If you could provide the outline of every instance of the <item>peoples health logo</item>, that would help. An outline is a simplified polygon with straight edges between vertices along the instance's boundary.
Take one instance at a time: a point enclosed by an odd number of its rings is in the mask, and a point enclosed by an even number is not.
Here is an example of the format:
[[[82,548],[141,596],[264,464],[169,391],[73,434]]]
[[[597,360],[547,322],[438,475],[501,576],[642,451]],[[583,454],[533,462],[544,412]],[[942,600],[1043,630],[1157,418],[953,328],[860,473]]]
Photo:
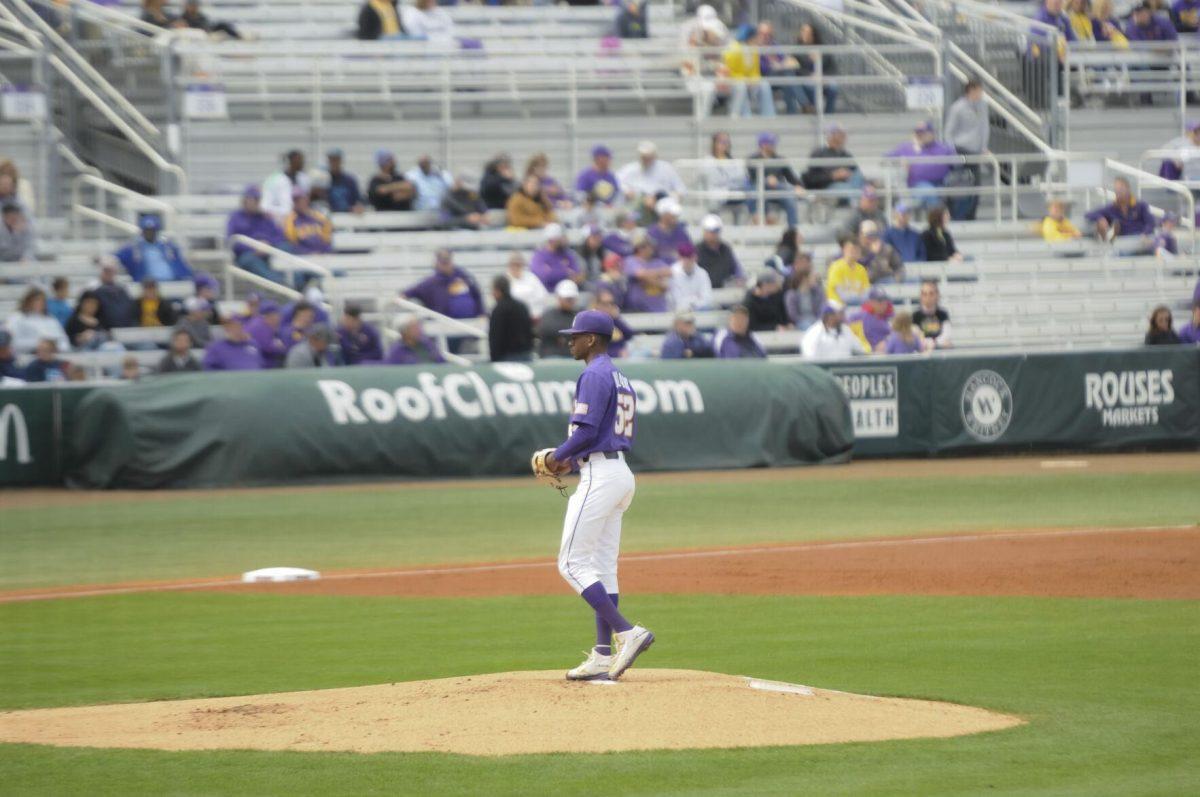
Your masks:
[[[1013,415],[1013,399],[1011,391],[1004,378],[992,370],[981,370],[972,374],[965,383],[961,396],[960,408],[964,426],[970,435],[983,442],[991,442],[1000,438],[1008,428]]]

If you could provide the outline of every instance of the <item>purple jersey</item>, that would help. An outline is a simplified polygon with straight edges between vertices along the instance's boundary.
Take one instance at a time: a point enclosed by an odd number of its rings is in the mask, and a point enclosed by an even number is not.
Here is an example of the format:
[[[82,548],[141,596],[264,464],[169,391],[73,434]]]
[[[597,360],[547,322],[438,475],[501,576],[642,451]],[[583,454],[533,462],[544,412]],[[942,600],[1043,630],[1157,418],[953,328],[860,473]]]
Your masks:
[[[609,357],[603,354],[595,357],[587,366],[577,381],[574,405],[568,430],[568,439],[555,450],[554,457],[561,462],[572,462],[595,452],[630,451],[635,428],[636,395],[628,379],[618,371]]]

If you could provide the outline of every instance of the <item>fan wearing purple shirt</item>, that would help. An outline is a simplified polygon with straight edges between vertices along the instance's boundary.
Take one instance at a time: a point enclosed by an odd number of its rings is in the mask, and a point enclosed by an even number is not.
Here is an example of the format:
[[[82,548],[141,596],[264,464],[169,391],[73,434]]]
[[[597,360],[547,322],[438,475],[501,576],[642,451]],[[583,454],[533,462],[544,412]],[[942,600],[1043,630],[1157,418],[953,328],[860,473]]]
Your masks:
[[[619,180],[611,169],[612,153],[606,145],[597,145],[591,150],[592,165],[580,172],[576,179],[575,188],[581,199],[585,196],[591,195],[597,203],[610,207],[619,196]]]
[[[224,336],[222,340],[214,341],[206,347],[202,367],[207,371],[215,370],[232,371],[263,369],[264,365],[262,356],[246,332],[240,318],[231,314],[222,321]]]
[[[668,290],[670,282],[670,263],[659,258],[655,250],[655,244],[648,236],[644,236],[635,242],[634,253],[624,260],[623,270],[630,283],[623,307],[628,312],[666,312],[668,308]]]
[[[257,314],[244,321],[244,329],[263,357],[265,367],[271,368],[280,367],[289,347],[284,341],[281,334],[281,315],[279,306],[275,302],[267,300],[260,303]]]
[[[1125,29],[1126,36],[1131,41],[1175,41],[1179,38],[1176,30],[1167,18],[1154,13],[1154,7],[1148,2],[1143,1],[1134,8]]]
[[[656,203],[655,209],[658,220],[648,228],[647,233],[655,246],[655,257],[672,263],[678,257],[679,249],[682,245],[692,243],[685,224],[679,220],[683,211],[679,202],[671,197],[664,197]]]
[[[947,142],[939,141],[931,121],[923,121],[916,126],[913,138],[887,153],[888,157],[907,159],[907,186],[913,190],[912,206],[931,208],[941,204],[937,189],[941,187],[946,177],[953,168],[953,163],[946,160],[946,156],[958,155],[956,149]],[[923,160],[933,158],[941,159],[934,162]]]
[[[625,460],[635,435],[636,394],[629,380],[617,370],[607,353],[614,330],[613,319],[603,311],[589,310],[577,314],[571,327],[559,332],[570,337],[571,356],[587,364],[577,382],[567,439],[546,458],[546,465],[561,475],[578,469],[580,484],[568,502],[557,566],[564,580],[593,608],[597,641],[585,661],[565,675],[570,680],[617,680],[654,641],[654,634],[644,627],[630,623],[618,610],[619,592],[617,569],[623,515],[633,501],[636,481]]]
[[[435,254],[434,274],[402,292],[402,297],[419,300],[428,308],[440,314],[458,319],[481,317],[485,315],[482,295],[474,277],[464,270],[454,265],[452,253],[447,249],[439,249]]]
[[[566,234],[561,225],[552,223],[543,228],[544,243],[532,256],[530,262],[530,271],[541,280],[548,291],[553,291],[559,282],[568,279],[579,284],[583,279],[583,268],[578,256],[568,245]]]
[[[1113,182],[1114,202],[1089,212],[1085,216],[1086,220],[1094,225],[1096,234],[1103,239],[1120,236],[1154,236],[1156,223],[1147,203],[1134,197],[1129,183],[1125,178],[1117,177]]]

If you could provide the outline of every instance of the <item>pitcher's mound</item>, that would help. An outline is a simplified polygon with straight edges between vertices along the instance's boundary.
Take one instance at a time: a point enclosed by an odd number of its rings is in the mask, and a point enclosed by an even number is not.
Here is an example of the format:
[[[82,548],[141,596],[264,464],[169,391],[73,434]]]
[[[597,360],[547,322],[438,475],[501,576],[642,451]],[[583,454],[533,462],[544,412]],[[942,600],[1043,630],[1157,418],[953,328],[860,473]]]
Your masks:
[[[361,687],[237,697],[0,712],[0,741],[49,745],[180,750],[237,749],[374,752],[440,752],[485,755],[798,745],[964,735],[1014,727],[1021,719],[972,707],[930,701],[871,697],[700,671],[640,669],[628,672],[619,683],[570,683],[560,671],[503,673]]]

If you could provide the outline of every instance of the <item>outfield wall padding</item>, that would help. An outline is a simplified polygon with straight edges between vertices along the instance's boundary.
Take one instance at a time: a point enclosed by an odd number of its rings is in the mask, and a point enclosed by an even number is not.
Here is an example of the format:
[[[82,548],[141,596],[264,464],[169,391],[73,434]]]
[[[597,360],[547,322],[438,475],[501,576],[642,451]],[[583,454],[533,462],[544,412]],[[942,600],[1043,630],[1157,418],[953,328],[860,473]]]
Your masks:
[[[564,440],[579,363],[501,364],[469,369],[448,366],[363,368],[186,375],[94,390],[79,407],[72,484],[98,488],[206,487],[344,478],[496,476],[528,473],[530,452]],[[797,362],[622,362],[637,394],[636,439],[630,466],[641,471],[793,465],[847,459],[853,443],[849,404],[834,379],[819,368]]]
[[[31,385],[0,389],[0,487],[17,486],[61,485],[69,465],[69,439],[73,434],[76,407],[95,387],[83,385]]]

